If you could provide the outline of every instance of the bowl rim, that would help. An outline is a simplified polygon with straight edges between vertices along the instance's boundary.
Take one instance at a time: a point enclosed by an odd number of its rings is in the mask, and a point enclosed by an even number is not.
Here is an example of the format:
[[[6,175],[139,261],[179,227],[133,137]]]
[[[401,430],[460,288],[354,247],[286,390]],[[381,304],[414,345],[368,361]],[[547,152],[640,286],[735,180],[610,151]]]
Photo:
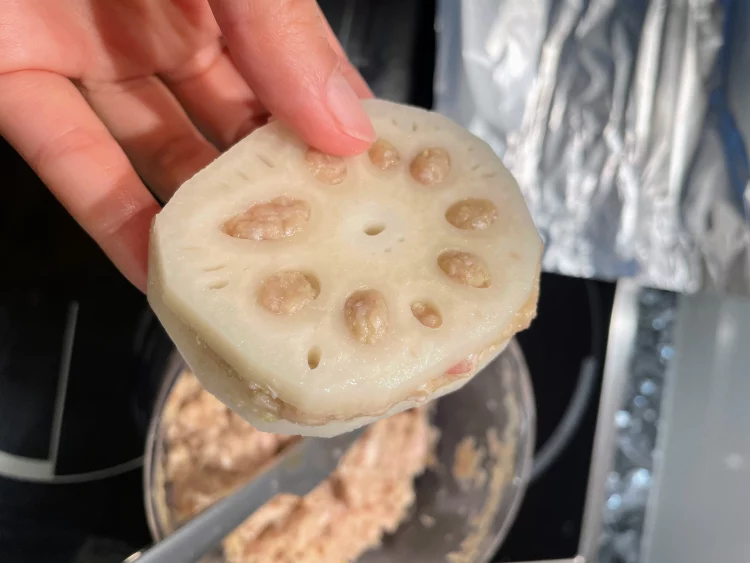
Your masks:
[[[158,519],[152,493],[155,489],[155,476],[154,468],[158,433],[161,427],[162,416],[166,402],[181,373],[187,368],[187,364],[176,349],[171,354],[164,372],[157,396],[155,400],[147,431],[146,448],[144,453],[143,474],[143,492],[147,523],[151,537],[155,541],[160,541],[164,535]]]
[[[516,369],[514,385],[518,388],[519,410],[517,437],[525,435],[525,439],[517,441],[523,444],[523,448],[517,448],[514,475],[505,486],[504,495],[512,490],[513,497],[506,511],[506,517],[475,563],[487,563],[503,542],[516,518],[530,481],[533,464],[536,438],[536,404],[529,370],[522,349],[514,337],[502,352],[484,370],[497,369],[496,362],[503,357],[508,357]],[[155,460],[158,435],[161,427],[162,415],[167,400],[179,376],[189,366],[175,348],[169,358],[151,414],[145,447],[143,469],[143,498],[149,532],[153,540],[158,542],[166,535],[161,526],[153,496],[155,488]]]
[[[520,400],[519,411],[519,423],[518,437],[527,432],[527,439],[522,442],[525,447],[523,452],[516,450],[516,460],[517,474],[512,477],[506,485],[506,490],[515,489],[515,493],[508,507],[505,520],[494,535],[484,551],[475,563],[488,563],[502,544],[515,521],[530,482],[533,467],[536,439],[536,403],[529,368],[521,347],[518,343],[516,338],[512,338],[505,350],[487,367],[493,366],[500,357],[506,355],[516,364],[518,379],[515,383],[519,389]]]

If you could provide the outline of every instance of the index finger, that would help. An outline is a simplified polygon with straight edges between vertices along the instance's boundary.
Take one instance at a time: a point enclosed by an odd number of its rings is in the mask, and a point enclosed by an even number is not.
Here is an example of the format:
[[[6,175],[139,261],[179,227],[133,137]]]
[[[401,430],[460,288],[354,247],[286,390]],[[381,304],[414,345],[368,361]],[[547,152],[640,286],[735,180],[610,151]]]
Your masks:
[[[218,23],[221,28],[238,69],[265,107],[281,121],[293,129],[309,144],[325,152],[344,156],[364,152],[375,139],[374,131],[357,93],[343,74],[351,74],[351,68],[329,41],[330,29],[323,19],[315,0],[209,0]],[[362,83],[357,89],[361,95],[370,92]]]

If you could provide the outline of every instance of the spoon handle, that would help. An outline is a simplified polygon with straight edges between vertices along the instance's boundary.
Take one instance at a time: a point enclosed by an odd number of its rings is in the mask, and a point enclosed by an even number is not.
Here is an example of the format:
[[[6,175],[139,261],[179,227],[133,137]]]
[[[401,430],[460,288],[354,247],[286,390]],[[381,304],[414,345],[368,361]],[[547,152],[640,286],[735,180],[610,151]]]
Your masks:
[[[330,439],[308,438],[289,448],[277,458],[271,461],[259,475],[241,488],[209,507],[165,538],[151,547],[130,556],[124,563],[195,563],[242,523],[246,518],[264,505],[276,495],[281,492],[302,496],[310,492],[336,469],[340,456],[363,432],[364,427]]]

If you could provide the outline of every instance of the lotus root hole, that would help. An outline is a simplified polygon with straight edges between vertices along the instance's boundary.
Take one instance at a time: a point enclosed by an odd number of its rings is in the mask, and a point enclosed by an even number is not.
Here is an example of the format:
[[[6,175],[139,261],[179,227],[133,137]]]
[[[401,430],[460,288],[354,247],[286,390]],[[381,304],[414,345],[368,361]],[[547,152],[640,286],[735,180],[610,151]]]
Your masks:
[[[449,153],[444,149],[440,147],[431,147],[423,150],[413,159],[410,168],[410,173],[414,180],[425,186],[430,186],[441,183],[446,180],[451,170],[451,161]]]
[[[447,221],[456,228],[464,230],[483,230],[487,228],[496,221],[498,214],[495,204],[488,200],[484,199],[477,199],[469,198],[454,203],[447,211],[445,216]]]
[[[297,271],[283,271],[268,277],[263,283],[259,292],[259,302],[267,310],[278,315],[291,315],[301,310],[317,298],[320,292],[320,285],[318,280],[315,276]]]
[[[440,327],[442,324],[442,316],[434,305],[428,302],[421,301],[423,302],[416,302],[411,305],[411,311],[415,318],[423,325],[429,328],[435,329]]]
[[[386,140],[382,139],[378,139],[373,143],[368,151],[368,155],[372,163],[378,168],[384,171],[390,170],[399,166],[401,162],[401,158],[398,150],[393,144]]]
[[[321,360],[322,353],[320,347],[314,346],[308,351],[307,362],[310,369],[312,370],[316,369],[319,365]]]
[[[315,178],[322,183],[329,185],[335,185],[339,184],[346,178],[347,172],[347,168],[346,163],[343,158],[325,153],[314,149],[308,149],[305,154],[305,160],[308,167]]]
[[[369,236],[373,236],[377,235],[381,233],[386,229],[385,225],[380,223],[375,223],[377,224],[372,224],[367,226],[363,229],[365,234]]]
[[[486,265],[480,258],[473,254],[467,252],[457,251],[444,251],[438,258],[438,265],[443,272],[451,279],[463,285],[476,288],[488,288],[491,284],[491,279],[489,271]]]
[[[347,299],[344,306],[344,314],[347,327],[351,335],[358,341],[364,344],[375,344],[383,339],[387,333],[389,322],[389,313],[385,298],[379,291],[371,289],[354,291]]]
[[[289,237],[301,231],[309,223],[310,213],[310,207],[307,202],[286,196],[280,196],[268,201],[254,204],[244,212],[228,220],[224,225],[222,230],[226,234],[235,238],[260,241],[267,240],[275,240]]]
[[[222,289],[226,287],[229,283],[229,281],[227,280],[216,280],[209,283],[207,287],[212,290]]]

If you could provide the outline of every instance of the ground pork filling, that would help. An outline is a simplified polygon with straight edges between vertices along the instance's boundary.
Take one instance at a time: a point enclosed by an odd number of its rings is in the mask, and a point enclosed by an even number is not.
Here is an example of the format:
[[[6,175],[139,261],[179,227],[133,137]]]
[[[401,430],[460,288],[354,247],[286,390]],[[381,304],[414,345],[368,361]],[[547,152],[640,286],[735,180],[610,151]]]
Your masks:
[[[473,376],[493,352],[506,344],[517,333],[526,329],[535,317],[539,293],[539,278],[537,277],[527,300],[514,316],[512,321],[493,343],[471,354],[451,367],[442,374],[399,401],[423,401],[438,390],[459,380]],[[283,420],[310,426],[317,426],[337,421],[347,421],[366,416],[375,417],[385,415],[396,403],[385,405],[380,411],[356,414],[332,415],[315,415],[300,410],[296,407],[276,397],[271,392],[256,385],[248,385],[248,398],[267,421]],[[421,323],[430,314],[428,308],[418,302],[417,312],[412,311]],[[237,373],[230,369],[229,373]],[[431,319],[429,323],[436,323]]]
[[[420,387],[400,401],[387,405],[378,411],[374,411],[352,415],[315,415],[301,411],[294,406],[273,396],[270,392],[252,384],[248,386],[248,397],[253,403],[264,419],[268,421],[284,420],[294,423],[310,426],[319,426],[334,422],[353,420],[364,416],[371,417],[383,416],[397,404],[403,401],[415,401],[422,404],[434,392],[461,379],[468,378],[476,373],[482,359],[508,340],[503,339],[486,347],[477,353],[471,354],[428,383]]]
[[[338,468],[330,478],[305,497],[280,494],[253,515],[225,540],[223,546],[225,558],[231,563],[324,563],[354,561],[365,551],[379,545],[383,535],[396,530],[414,501],[414,478],[424,471],[436,439],[436,431],[430,426],[426,409],[414,409],[374,423],[342,458]],[[177,382],[165,408],[163,425],[166,445],[166,478],[170,505],[178,522],[187,520],[250,479],[261,466],[299,438],[269,434],[256,430],[207,392],[191,373],[184,373]]]

